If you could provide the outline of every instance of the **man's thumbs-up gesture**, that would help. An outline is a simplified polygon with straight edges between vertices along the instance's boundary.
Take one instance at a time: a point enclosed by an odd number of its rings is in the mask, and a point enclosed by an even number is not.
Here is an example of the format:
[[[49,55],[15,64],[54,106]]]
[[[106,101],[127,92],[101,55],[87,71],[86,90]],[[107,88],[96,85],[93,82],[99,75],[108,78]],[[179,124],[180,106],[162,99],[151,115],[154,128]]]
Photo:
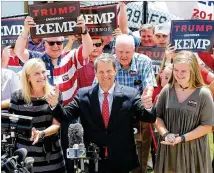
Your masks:
[[[46,101],[48,102],[51,107],[55,107],[58,103],[59,94],[60,90],[59,92],[59,86],[55,85],[53,89],[54,90],[52,90],[47,94]]]
[[[153,105],[152,100],[152,96],[154,88],[149,86],[150,87],[146,87],[143,91],[143,95],[142,93],[141,99],[143,104],[146,109],[150,109]]]

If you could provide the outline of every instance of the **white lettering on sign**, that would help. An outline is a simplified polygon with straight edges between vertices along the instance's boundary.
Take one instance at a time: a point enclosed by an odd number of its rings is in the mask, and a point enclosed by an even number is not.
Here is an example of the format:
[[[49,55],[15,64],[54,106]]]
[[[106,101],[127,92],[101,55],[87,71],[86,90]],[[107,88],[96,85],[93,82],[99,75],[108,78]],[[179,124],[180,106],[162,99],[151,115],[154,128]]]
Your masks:
[[[205,50],[207,46],[209,46],[211,44],[210,40],[206,39],[196,39],[198,40],[190,39],[178,39],[174,40],[175,42],[175,49],[203,49]]]
[[[46,34],[55,33],[68,32],[72,32],[74,27],[76,26],[76,22],[74,21],[71,21],[67,22],[63,22],[61,26],[59,23],[55,23],[41,24],[36,25],[36,35]]]
[[[99,16],[98,14],[83,14],[86,24],[101,24],[112,23],[112,19],[115,18],[115,13],[111,12],[109,13],[103,13]]]
[[[10,135],[3,134],[2,137],[1,143],[2,142],[7,142],[7,139],[11,138],[10,137]]]
[[[9,36],[14,35],[12,36],[19,35],[20,35],[24,28],[24,26],[22,25],[13,25],[10,27],[9,27],[5,25],[6,26],[1,26],[1,36]]]

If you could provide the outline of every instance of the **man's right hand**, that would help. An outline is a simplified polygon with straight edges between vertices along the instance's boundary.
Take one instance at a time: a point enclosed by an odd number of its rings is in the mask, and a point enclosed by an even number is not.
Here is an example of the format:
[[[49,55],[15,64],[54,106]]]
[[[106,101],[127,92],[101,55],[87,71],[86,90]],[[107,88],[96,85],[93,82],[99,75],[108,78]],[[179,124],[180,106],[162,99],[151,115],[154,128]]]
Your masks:
[[[34,21],[32,17],[28,16],[25,18],[24,25],[24,30],[29,33],[30,31],[30,29],[31,27],[35,27],[36,23]]]
[[[60,93],[59,88],[57,85],[55,85],[53,90],[48,93],[45,99],[46,99],[46,100],[49,104],[51,107],[56,107],[57,103],[58,105],[59,95],[59,91]]]

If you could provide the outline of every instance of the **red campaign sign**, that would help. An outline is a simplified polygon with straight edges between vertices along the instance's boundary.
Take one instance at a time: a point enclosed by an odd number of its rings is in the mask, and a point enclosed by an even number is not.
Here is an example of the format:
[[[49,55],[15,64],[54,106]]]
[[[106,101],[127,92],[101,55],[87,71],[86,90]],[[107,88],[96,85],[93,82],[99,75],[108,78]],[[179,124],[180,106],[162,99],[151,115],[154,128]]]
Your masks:
[[[53,37],[60,36],[64,36],[81,33],[81,28],[77,27],[76,26],[77,17],[79,16],[80,10],[80,6],[79,2],[75,1],[77,2],[61,2],[42,4],[29,5],[29,14],[34,20],[36,24],[36,27],[32,27],[30,32],[32,37],[35,38]]]
[[[112,35],[112,31],[117,28],[118,25],[117,20],[117,7],[116,5],[112,5],[112,6],[99,7],[87,8],[81,8],[81,14],[83,14],[86,24],[89,33],[91,37],[102,36],[110,36]]]
[[[8,19],[1,19],[1,46],[4,46],[2,47],[9,45],[14,44],[18,37],[20,35],[24,28],[24,18],[10,18]]]
[[[160,70],[160,66],[164,56],[165,56],[165,48],[161,47],[155,47],[157,48],[149,47],[137,47],[136,50],[136,52],[146,55],[150,58],[152,59],[152,64],[155,75],[157,75],[158,74]]]

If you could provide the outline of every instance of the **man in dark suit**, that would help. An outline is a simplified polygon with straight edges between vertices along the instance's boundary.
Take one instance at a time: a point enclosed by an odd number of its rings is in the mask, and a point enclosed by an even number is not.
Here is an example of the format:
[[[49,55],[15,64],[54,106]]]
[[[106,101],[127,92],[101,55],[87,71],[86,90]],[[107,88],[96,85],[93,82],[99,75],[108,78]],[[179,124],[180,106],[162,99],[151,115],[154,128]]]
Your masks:
[[[95,143],[100,149],[99,173],[127,173],[139,166],[139,162],[137,154],[134,136],[133,132],[132,121],[134,117],[142,121],[150,123],[154,123],[157,117],[150,112],[152,105],[152,99],[145,94],[142,102],[138,92],[136,89],[129,87],[120,85],[115,82],[115,77],[117,72],[115,59],[112,55],[104,53],[95,60],[95,74],[99,82],[96,86],[81,88],[73,101],[64,107],[58,103],[59,92],[57,88],[55,93],[51,93],[47,96],[47,100],[52,108],[53,117],[57,119],[60,123],[63,119],[67,119],[71,120],[80,117],[81,122],[84,129],[84,142],[86,147],[91,143]]]

